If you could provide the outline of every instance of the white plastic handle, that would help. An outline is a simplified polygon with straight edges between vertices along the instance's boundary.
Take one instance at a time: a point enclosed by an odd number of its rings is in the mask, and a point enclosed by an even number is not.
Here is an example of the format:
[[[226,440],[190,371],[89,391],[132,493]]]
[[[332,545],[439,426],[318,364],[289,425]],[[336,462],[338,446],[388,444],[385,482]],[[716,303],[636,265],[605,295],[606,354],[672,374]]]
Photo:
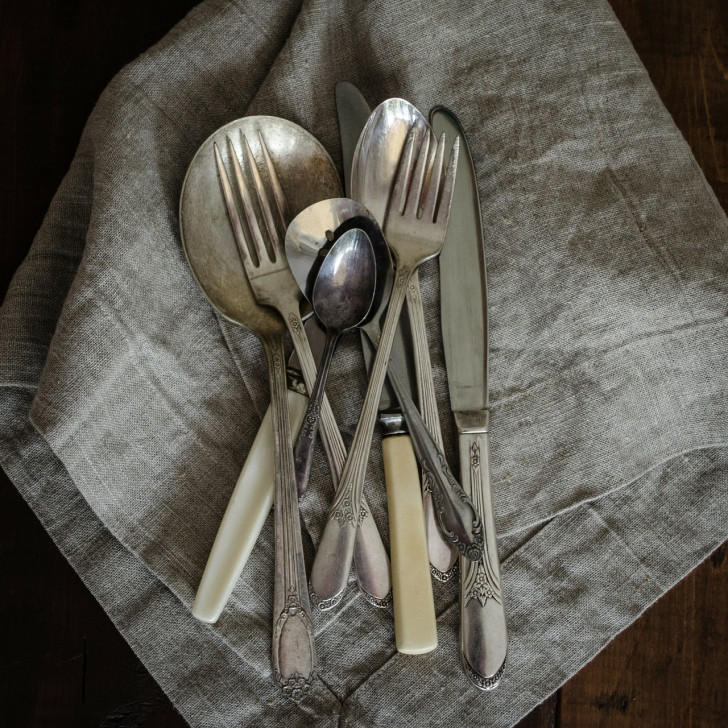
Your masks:
[[[273,504],[274,490],[274,440],[270,408],[265,415],[239,477],[224,515],[206,565],[192,609],[192,615],[203,622],[212,623],[216,622],[224,608],[243,570]],[[288,389],[288,401],[292,434],[294,439],[301,426],[308,402],[308,397]]]
[[[409,435],[394,435],[382,439],[382,447],[389,516],[393,597],[396,647],[399,652],[407,654],[424,654],[437,648],[437,629],[427,544],[419,471]]]

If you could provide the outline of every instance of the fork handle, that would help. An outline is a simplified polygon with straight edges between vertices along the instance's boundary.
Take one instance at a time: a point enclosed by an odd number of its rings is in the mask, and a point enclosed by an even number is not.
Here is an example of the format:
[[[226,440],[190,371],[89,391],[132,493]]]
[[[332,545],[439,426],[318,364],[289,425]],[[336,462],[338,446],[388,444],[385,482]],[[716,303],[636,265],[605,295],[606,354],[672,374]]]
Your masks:
[[[418,394],[422,418],[436,446],[442,452],[443,444],[439,416],[434,386],[419,278],[419,271],[415,270],[408,287],[407,296],[407,308],[412,336]],[[445,538],[438,524],[433,498],[433,484],[429,475],[422,478],[422,493],[428,553],[432,574],[438,581],[448,582],[457,571],[457,553]]]
[[[236,484],[221,522],[198,588],[192,610],[193,616],[202,621],[212,623],[217,621],[236,585],[270,512],[274,497],[275,463],[275,445],[270,406],[263,419]],[[287,394],[292,432],[297,432],[300,427],[308,401],[306,396],[290,389]]]
[[[310,688],[316,672],[316,659],[314,643],[314,632],[307,589],[295,476],[291,433],[288,409],[283,336],[275,335],[261,339],[268,359],[271,401],[271,408],[276,457],[274,522],[275,526],[275,566],[273,612],[272,665],[275,680],[286,696],[296,701],[300,700]]]

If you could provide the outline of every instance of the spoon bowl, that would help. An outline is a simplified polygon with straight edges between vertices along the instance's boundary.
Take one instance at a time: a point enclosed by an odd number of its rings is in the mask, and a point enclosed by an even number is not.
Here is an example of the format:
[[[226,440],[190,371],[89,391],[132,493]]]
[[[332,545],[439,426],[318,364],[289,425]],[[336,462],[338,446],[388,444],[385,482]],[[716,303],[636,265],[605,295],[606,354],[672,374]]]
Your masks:
[[[365,321],[371,308],[376,286],[376,263],[371,243],[366,233],[359,228],[352,228],[337,239],[321,265],[315,282],[311,301],[315,314],[326,329],[342,334]]]
[[[311,259],[311,268],[301,276],[309,290],[314,312],[326,331],[326,338],[321,362],[294,451],[297,481],[299,493],[305,491],[310,475],[312,456],[318,428],[320,410],[331,361],[340,337],[343,333],[368,321],[373,302],[377,297],[377,261],[370,238],[363,229],[339,224],[333,231],[329,226],[318,227],[318,239],[333,243],[328,251],[323,245],[318,249],[317,258]],[[315,276],[312,289],[310,284],[315,271]],[[309,250],[315,249],[317,245],[312,245]]]

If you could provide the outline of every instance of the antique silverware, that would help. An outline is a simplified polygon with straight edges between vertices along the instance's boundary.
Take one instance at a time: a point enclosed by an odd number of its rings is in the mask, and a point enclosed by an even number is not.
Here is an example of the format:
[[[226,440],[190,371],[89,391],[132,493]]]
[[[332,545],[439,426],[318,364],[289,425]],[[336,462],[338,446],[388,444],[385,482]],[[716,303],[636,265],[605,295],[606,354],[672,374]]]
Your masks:
[[[253,238],[258,240],[254,257],[242,258],[251,288],[258,302],[275,308],[286,323],[299,359],[307,389],[311,392],[315,383],[316,369],[309,342],[305,334],[300,312],[305,299],[292,274],[283,245],[283,235],[288,223],[286,200],[264,138],[258,134],[257,145],[276,209],[274,214],[256,159],[246,136],[241,134],[240,146],[250,181],[246,181],[241,162],[232,140],[228,137],[228,150],[238,193],[242,200]],[[365,553],[365,568],[357,576],[358,582],[368,600],[378,606],[386,604],[391,590],[389,560],[374,521],[370,518],[367,503],[360,503],[357,513],[362,522],[362,529],[356,529],[356,537]],[[320,413],[322,437],[330,457],[333,482],[337,484],[346,456],[346,451],[327,398],[324,393]],[[257,204],[265,224],[265,235],[252,212],[254,203],[249,191],[249,185],[255,189]],[[331,606],[324,600],[319,600],[314,592],[313,605],[320,608]],[[297,140],[289,138],[290,150]],[[242,234],[242,229],[235,232],[238,236]],[[301,185],[309,184],[304,178]]]
[[[472,502],[449,470],[441,445],[433,436],[417,410],[413,410],[400,400],[409,425],[414,447],[423,472],[423,480],[432,496],[434,513],[440,532],[448,543],[469,559],[478,560],[482,554],[483,536],[479,515]],[[371,116],[360,138],[352,167],[352,194],[370,198],[380,214],[385,217],[387,194],[382,192],[379,177],[386,177],[393,188],[396,163],[390,157],[395,153],[401,156],[407,135],[417,126],[421,131],[423,144],[427,143],[429,156],[428,164],[432,163],[435,140],[426,121],[412,105],[401,99],[391,99],[380,104]],[[420,351],[419,382],[430,383],[420,389],[430,391],[425,397],[429,402],[428,412],[434,428],[439,435],[439,422],[430,373],[426,376],[421,373],[424,360],[430,368],[419,287],[413,293],[414,272],[407,291],[414,307],[419,307],[419,313],[410,318],[420,327],[414,337]],[[421,223],[416,213],[403,228],[413,230],[413,237]],[[445,568],[450,564],[450,554],[446,553],[441,557]],[[433,533],[432,544],[439,544]],[[389,135],[395,138],[390,148]]]
[[[311,296],[314,313],[326,330],[326,337],[322,359],[301,428],[294,449],[294,455],[299,487],[309,479],[312,455],[318,429],[320,407],[332,358],[341,335],[347,331],[363,324],[370,312],[375,292],[376,280],[376,263],[370,239],[362,229],[354,228],[346,232],[334,242],[318,269]]]
[[[281,133],[298,139],[295,160],[285,156],[285,149],[275,143],[272,154],[278,156],[284,178],[294,184],[305,160],[314,165],[319,164],[323,151],[307,133],[290,123],[268,117],[250,117],[229,124],[216,132],[203,144],[191,163],[182,189],[180,207],[180,225],[185,252],[192,271],[211,303],[226,317],[245,326],[260,339],[268,360],[273,428],[275,437],[275,501],[276,569],[274,581],[274,616],[272,666],[276,681],[286,695],[299,701],[310,687],[316,671],[313,625],[309,613],[293,465],[293,455],[287,401],[283,341],[285,326],[278,313],[257,304],[240,259],[249,254],[246,238],[232,234],[227,209],[231,207],[232,193],[218,146],[231,136],[266,131],[274,139]],[[315,185],[309,185],[295,200],[296,207],[329,192],[322,176]],[[239,217],[232,224],[240,226]]]
[[[299,286],[307,297],[312,297],[317,271],[329,242],[324,233],[330,230],[334,237],[354,229],[363,230],[370,239],[376,262],[376,286],[371,309],[371,316],[362,327],[367,331],[388,303],[393,281],[393,272],[391,258],[381,230],[372,216],[361,204],[346,198],[321,201],[305,209],[293,219],[287,230],[285,245],[290,268]],[[339,543],[330,542],[319,554],[314,562],[309,579],[312,601],[322,609],[332,609],[341,600],[348,582],[351,559],[342,558]],[[384,573],[384,563],[372,562],[363,547],[362,531],[373,527],[373,519],[366,508],[360,512],[358,527],[350,532],[342,529],[342,536],[353,535],[353,544],[344,541],[345,554],[352,547],[357,578],[361,578],[362,571],[370,574],[369,579],[380,578],[383,587],[386,579],[387,590],[376,606],[388,606],[391,601],[391,579],[388,559]]]
[[[461,660],[466,674],[477,687],[486,690],[496,687],[504,671],[507,649],[507,632],[492,503],[489,443],[487,295],[481,219],[475,172],[469,149],[459,121],[451,111],[440,107],[430,112],[433,129],[450,137],[459,136],[462,146],[453,200],[451,220],[440,260],[441,310],[443,339],[451,406],[458,431],[461,475],[463,485],[473,499],[483,518],[485,531],[485,549],[481,559],[474,563],[461,560],[461,627],[460,636]]]
[[[439,252],[447,226],[457,154],[456,145],[443,180],[443,139],[432,159],[429,155],[429,135],[417,124],[405,148],[387,219],[388,241],[397,258],[398,268],[365,399],[351,448],[314,562],[332,564],[330,554],[339,552],[346,567],[351,563],[353,548],[353,533],[361,501],[363,484],[377,410],[398,319],[412,272],[423,262]],[[477,532],[468,546],[477,547]],[[464,544],[472,534],[464,534]],[[417,215],[422,202],[422,217]]]
[[[390,515],[390,542],[392,547],[393,581],[399,597],[395,607],[397,649],[403,652],[419,654],[433,650],[437,644],[436,617],[426,549],[418,467],[410,439],[404,432],[403,411],[397,411],[393,403],[395,396],[384,383],[379,404],[379,419],[384,431],[383,451]],[[388,302],[392,284],[393,269],[389,248],[379,227],[367,209],[360,204],[348,199],[322,201],[301,212],[292,222],[287,232],[286,248],[294,275],[303,288],[310,287],[310,282],[324,248],[322,229],[340,230],[353,226],[366,229],[378,261],[377,314],[362,327],[373,341],[378,341],[380,334],[379,320]],[[310,577],[311,591],[320,594],[337,594],[346,587],[349,565],[339,554],[340,543],[330,542],[319,549]],[[418,415],[409,393],[415,386],[407,375],[410,370],[402,342],[396,335],[388,373],[411,417]],[[374,358],[373,344],[368,339],[362,343],[365,347],[365,360]],[[345,537],[349,532],[343,529],[339,532]],[[407,518],[401,517],[405,509]]]
[[[389,375],[393,369],[401,374],[402,385],[410,399],[414,399],[417,386],[410,375],[413,367],[407,354],[413,349],[405,346],[405,341],[411,341],[411,336],[402,335],[403,319],[400,315],[392,350],[387,380],[385,380],[380,398],[378,416],[383,438],[398,437],[398,447],[406,451],[406,461],[412,463],[414,458],[413,448],[407,424],[397,398],[389,381]],[[361,134],[370,118],[371,111],[365,99],[353,84],[346,82],[338,82],[335,91],[343,160],[345,189],[348,196],[355,197],[352,193],[351,178],[352,165]],[[366,166],[367,171],[377,168],[387,192],[369,202],[372,215],[383,225],[389,193],[396,173],[396,167],[402,148],[392,155],[391,140],[385,135],[388,144],[376,147],[367,145],[371,159],[378,159],[385,148],[392,157],[391,168],[380,169],[376,162]],[[370,341],[370,337],[379,338],[379,325],[375,322],[376,329],[361,332],[362,346],[367,371],[370,371],[376,350]],[[437,542],[443,545],[448,569],[456,562],[453,549],[445,542],[431,515],[430,524]],[[409,472],[400,464],[397,474],[408,483],[420,482],[419,469],[416,463]],[[357,185],[367,187],[357,172]],[[425,528],[427,533],[428,522],[426,517]],[[357,155],[357,169],[360,160]],[[405,133],[401,138],[404,144]],[[387,487],[396,487],[395,483]],[[428,543],[428,551],[432,550]]]
[[[364,204],[383,226],[392,185],[397,171],[397,165],[408,133],[414,122],[426,123],[425,118],[412,104],[402,99],[389,99],[379,105],[370,118],[359,138],[352,163],[351,196]],[[422,491],[428,552],[432,575],[440,581],[448,581],[456,570],[457,554],[443,532],[454,532],[446,522],[441,529],[436,516],[458,511],[461,503],[461,491],[453,492],[448,479],[433,478],[428,468],[423,468]],[[407,308],[412,335],[408,340],[414,352],[419,401],[422,418],[438,450],[442,453],[443,443],[433,380],[418,273],[415,269],[407,293]],[[345,107],[340,111],[340,128],[346,124],[355,124],[367,103],[350,83],[336,88]],[[434,493],[441,500],[446,499],[452,504],[450,508],[436,511],[433,502]],[[432,135],[431,143],[436,141]]]

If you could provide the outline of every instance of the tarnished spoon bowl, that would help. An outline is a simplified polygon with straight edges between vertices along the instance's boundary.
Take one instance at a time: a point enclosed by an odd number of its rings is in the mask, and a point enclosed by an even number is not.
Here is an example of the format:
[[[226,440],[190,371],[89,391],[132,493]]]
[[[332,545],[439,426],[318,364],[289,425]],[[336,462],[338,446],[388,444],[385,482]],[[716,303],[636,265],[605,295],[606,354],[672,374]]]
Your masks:
[[[287,230],[285,243],[286,253],[292,273],[305,296],[311,300],[317,275],[324,256],[330,243],[326,236],[328,230],[335,238],[347,231],[356,228],[363,230],[370,239],[376,262],[376,288],[367,321],[377,316],[388,301],[393,281],[393,269],[390,254],[380,227],[371,212],[362,204],[348,198],[333,198],[315,203],[298,214],[292,221]]]
[[[357,227],[346,231],[336,239],[319,268],[313,288],[311,300],[316,316],[326,329],[326,338],[320,366],[294,450],[296,473],[299,492],[306,489],[310,475],[313,452],[319,425],[319,415],[331,363],[339,338],[343,333],[364,323],[367,319],[376,290],[376,261],[369,237],[362,229]]]
[[[277,171],[288,206],[290,217],[319,200],[340,195],[340,183],[337,170],[325,149],[311,134],[292,122],[272,116],[251,116],[234,121],[220,128],[205,141],[194,157],[183,184],[180,205],[180,229],[184,250],[195,278],[211,303],[223,316],[252,330],[257,329],[259,325],[284,327],[279,315],[271,309],[258,306],[246,277],[230,224],[213,159],[213,143],[225,150],[228,136],[238,145],[243,135],[254,139],[260,131],[263,135]]]
[[[371,307],[376,285],[376,263],[369,238],[359,227],[346,232],[338,238],[325,258],[320,268],[315,282],[311,301],[316,315],[327,330],[338,333],[342,333],[357,326],[366,320]]]

